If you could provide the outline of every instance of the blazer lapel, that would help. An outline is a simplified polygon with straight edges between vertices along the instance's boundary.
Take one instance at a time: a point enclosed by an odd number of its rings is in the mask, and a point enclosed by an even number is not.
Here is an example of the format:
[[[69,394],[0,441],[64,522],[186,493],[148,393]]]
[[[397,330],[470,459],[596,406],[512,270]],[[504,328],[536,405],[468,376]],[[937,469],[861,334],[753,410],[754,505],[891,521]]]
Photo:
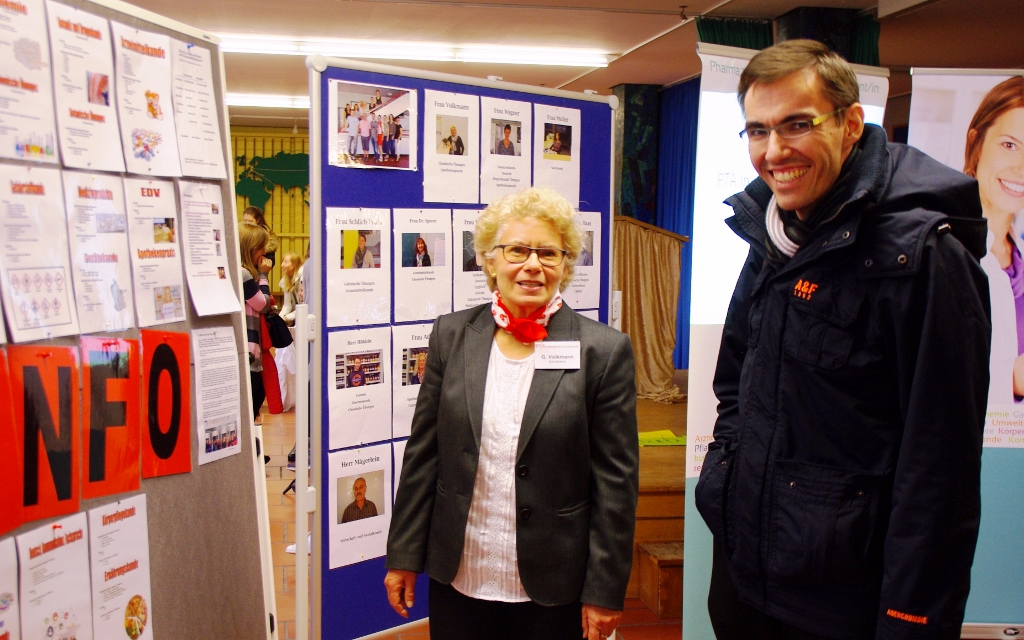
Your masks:
[[[517,461],[521,456],[547,408],[564,372],[560,369],[537,369],[534,373],[523,416],[517,449]],[[573,312],[563,302],[563,307],[552,316],[548,325],[548,341],[567,341],[577,339]]]
[[[467,324],[464,331],[465,383],[467,404],[471,425],[478,451],[480,446],[485,388],[490,354],[495,325],[488,306]]]

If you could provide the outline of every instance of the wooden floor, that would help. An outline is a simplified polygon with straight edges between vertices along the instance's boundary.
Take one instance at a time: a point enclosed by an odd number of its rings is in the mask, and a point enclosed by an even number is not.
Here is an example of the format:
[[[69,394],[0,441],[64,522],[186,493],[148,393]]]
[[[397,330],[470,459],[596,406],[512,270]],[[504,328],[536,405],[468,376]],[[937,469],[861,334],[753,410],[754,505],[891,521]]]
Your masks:
[[[274,416],[263,411],[263,427],[265,452],[272,457],[266,468],[267,488],[276,597],[279,639],[290,640],[295,639],[295,556],[285,552],[285,546],[295,542],[295,493],[281,494],[296,474],[286,469],[287,455],[294,444],[295,418],[293,411]],[[621,640],[682,640],[681,619],[659,620],[639,599],[631,598],[626,601],[624,615],[618,631]],[[637,407],[639,431],[670,429],[677,435],[686,435],[686,403],[666,405],[640,400]],[[654,447],[642,450],[642,477],[648,477],[650,482],[662,482],[667,478],[684,474],[682,463],[684,456],[680,448]],[[408,626],[392,636],[384,636],[380,640],[430,640],[426,621]],[[678,372],[677,381],[685,393],[686,387],[685,372]]]

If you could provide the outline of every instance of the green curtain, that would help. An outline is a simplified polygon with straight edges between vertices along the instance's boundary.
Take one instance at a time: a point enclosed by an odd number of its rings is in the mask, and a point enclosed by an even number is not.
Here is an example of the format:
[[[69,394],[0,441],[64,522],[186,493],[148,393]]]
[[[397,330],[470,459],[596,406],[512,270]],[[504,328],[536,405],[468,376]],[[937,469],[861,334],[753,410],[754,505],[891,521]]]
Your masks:
[[[878,44],[880,32],[880,25],[871,14],[856,17],[853,26],[851,58],[848,62],[872,66],[880,66],[879,48]]]
[[[767,20],[731,18],[696,17],[699,41],[709,43],[758,50],[764,49],[772,45],[774,39],[772,22]]]

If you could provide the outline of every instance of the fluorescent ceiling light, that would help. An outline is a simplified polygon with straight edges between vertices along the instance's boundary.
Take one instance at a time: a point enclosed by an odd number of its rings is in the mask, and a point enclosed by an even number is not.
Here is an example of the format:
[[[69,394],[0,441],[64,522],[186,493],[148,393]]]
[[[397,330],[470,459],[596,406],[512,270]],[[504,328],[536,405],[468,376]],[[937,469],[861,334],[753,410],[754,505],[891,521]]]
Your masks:
[[[281,108],[310,109],[310,100],[309,96],[294,96],[259,94],[232,94],[230,93],[226,95],[225,100],[228,106],[247,107]]]
[[[295,39],[286,37],[243,34],[220,34],[220,49],[226,53],[247,53],[277,55],[308,55],[319,54],[328,57],[375,59],[478,62],[508,64],[607,67],[610,55],[601,51],[588,49],[487,45],[451,45],[422,42],[393,42],[350,39]]]

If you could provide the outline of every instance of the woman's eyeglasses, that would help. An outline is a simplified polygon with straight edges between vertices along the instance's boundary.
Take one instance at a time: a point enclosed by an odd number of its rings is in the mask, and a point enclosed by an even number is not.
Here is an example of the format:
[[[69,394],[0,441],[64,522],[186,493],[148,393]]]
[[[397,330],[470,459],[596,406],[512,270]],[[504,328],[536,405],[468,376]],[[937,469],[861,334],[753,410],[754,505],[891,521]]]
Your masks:
[[[507,262],[515,264],[525,263],[529,258],[532,253],[536,253],[539,261],[542,265],[552,267],[560,265],[568,251],[563,249],[551,248],[537,248],[521,245],[497,245],[496,248],[501,248],[503,252],[503,257]]]
[[[813,129],[833,117],[843,112],[848,107],[843,107],[832,112],[809,119],[792,120],[772,127],[758,126],[748,126],[739,133],[741,138],[746,137],[749,143],[754,144],[766,142],[769,138],[771,132],[775,131],[781,138],[788,139],[798,138],[810,134]]]

